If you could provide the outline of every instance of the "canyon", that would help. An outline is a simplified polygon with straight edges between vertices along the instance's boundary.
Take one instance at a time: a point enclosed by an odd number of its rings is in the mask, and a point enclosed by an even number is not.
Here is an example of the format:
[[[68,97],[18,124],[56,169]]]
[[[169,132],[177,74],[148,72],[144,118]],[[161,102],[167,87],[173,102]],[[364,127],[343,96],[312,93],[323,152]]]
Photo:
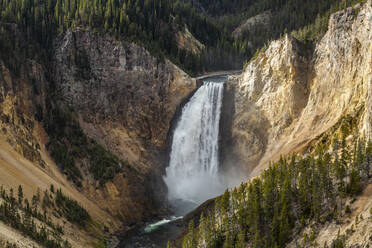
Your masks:
[[[198,86],[197,80],[190,77],[176,66],[167,60],[160,61],[152,56],[143,48],[132,43],[123,43],[108,35],[104,36],[80,29],[69,31],[55,41],[55,50],[52,63],[53,77],[49,77],[47,70],[43,65],[31,60],[24,62],[19,75],[14,75],[5,63],[1,62],[1,135],[2,145],[1,182],[7,190],[17,188],[21,184],[25,189],[25,196],[30,199],[37,190],[48,190],[51,184],[56,188],[62,188],[64,192],[84,206],[97,222],[108,227],[110,232],[125,230],[129,226],[167,213],[166,187],[161,177],[165,168],[169,132],[173,118],[178,108]],[[50,152],[51,138],[45,128],[51,122],[42,120],[55,118],[53,111],[67,112],[77,124],[87,138],[91,139],[126,163],[121,163],[121,172],[101,187],[89,171],[89,161],[86,156],[74,157],[75,163],[82,175],[82,186],[76,187],[61,170],[61,164],[55,161]],[[90,243],[89,232],[77,229],[72,224],[71,231],[66,235],[73,245],[77,247]],[[62,139],[73,150],[73,137],[68,132]],[[69,122],[64,119],[53,119],[52,122]],[[5,240],[17,241],[5,234]],[[103,229],[96,231],[103,233]]]
[[[5,62],[0,61],[0,183],[8,190],[23,185],[26,198],[31,198],[39,188],[42,192],[49,189],[51,185],[64,191],[68,196],[77,201],[87,210],[96,224],[91,231],[48,215],[66,228],[64,236],[75,247],[92,246],[92,242],[101,242],[100,237],[111,237],[170,214],[172,209],[167,200],[167,188],[163,178],[169,165],[173,134],[182,109],[202,86],[201,80],[191,77],[167,59],[156,58],[138,44],[120,41],[111,35],[98,33],[78,27],[70,29],[54,40],[52,62],[47,66],[34,60],[23,61],[18,74],[14,73]],[[268,167],[269,163],[292,153],[311,154],[318,143],[322,143],[331,151],[333,138],[346,130],[348,141],[355,137],[367,140],[371,137],[372,112],[372,0],[365,3],[333,14],[330,19],[327,34],[314,46],[300,42],[290,34],[286,34],[280,39],[272,42],[249,63],[240,75],[230,75],[224,86],[219,133],[220,157],[220,169],[224,176],[238,178],[236,184],[257,176]],[[52,122],[69,122],[55,117],[56,110],[70,117],[91,143],[97,144],[120,161],[120,172],[114,174],[112,179],[101,184],[90,170],[90,155],[79,154],[74,157],[74,162],[81,175],[81,186],[74,184],[52,155],[50,145],[55,138],[48,131],[48,125]],[[319,231],[318,243],[323,244],[331,236],[336,238],[338,229],[344,234],[351,225],[359,226],[348,241],[350,245],[372,245],[370,216],[359,222],[352,219],[361,214],[368,217],[372,202],[371,189],[369,185],[354,205],[354,211],[348,223],[340,225],[333,223]],[[19,238],[19,233],[8,227],[0,226],[0,238],[16,243],[20,247],[38,247],[39,245],[26,238]],[[57,139],[66,145],[69,152],[74,153],[73,137],[66,135]],[[119,242],[114,236],[112,247]],[[198,51],[203,46],[197,42]],[[295,247],[295,240],[288,246]]]

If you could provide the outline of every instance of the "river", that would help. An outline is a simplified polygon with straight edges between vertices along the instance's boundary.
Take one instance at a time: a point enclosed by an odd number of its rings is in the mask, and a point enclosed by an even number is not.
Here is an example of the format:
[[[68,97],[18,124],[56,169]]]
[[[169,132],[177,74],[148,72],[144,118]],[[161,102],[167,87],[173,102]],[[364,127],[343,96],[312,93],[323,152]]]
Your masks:
[[[207,200],[215,197],[223,193],[228,186],[219,170],[219,127],[224,91],[224,86],[227,76],[222,76],[203,78],[203,84],[190,99],[188,103],[183,107],[182,113],[176,125],[173,136],[170,157],[170,163],[166,170],[166,174],[163,179],[168,188],[168,199],[174,210],[174,215],[162,220],[155,221],[154,223],[149,223],[145,226],[131,231],[120,243],[120,248],[163,248],[167,246],[168,240],[175,240],[182,230],[179,220],[188,213]]]

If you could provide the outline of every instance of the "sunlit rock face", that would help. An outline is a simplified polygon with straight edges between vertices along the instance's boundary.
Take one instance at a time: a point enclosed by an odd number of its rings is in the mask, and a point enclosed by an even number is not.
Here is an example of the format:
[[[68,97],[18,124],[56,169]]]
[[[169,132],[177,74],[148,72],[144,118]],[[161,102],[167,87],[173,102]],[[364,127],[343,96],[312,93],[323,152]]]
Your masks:
[[[266,51],[262,52],[255,60],[251,62],[240,76],[230,77],[227,87],[229,94],[234,96],[231,108],[234,112],[231,125],[231,147],[229,151],[234,161],[254,175],[267,166],[269,161],[278,159],[281,154],[285,155],[295,151],[300,151],[310,142],[333,126],[343,117],[347,115],[354,116],[359,112],[358,128],[360,136],[369,137],[371,130],[372,37],[372,1],[368,1],[363,7],[358,6],[333,14],[330,19],[328,31],[321,41],[316,44],[315,49],[309,49],[293,38],[287,36],[277,41],[272,42]]]

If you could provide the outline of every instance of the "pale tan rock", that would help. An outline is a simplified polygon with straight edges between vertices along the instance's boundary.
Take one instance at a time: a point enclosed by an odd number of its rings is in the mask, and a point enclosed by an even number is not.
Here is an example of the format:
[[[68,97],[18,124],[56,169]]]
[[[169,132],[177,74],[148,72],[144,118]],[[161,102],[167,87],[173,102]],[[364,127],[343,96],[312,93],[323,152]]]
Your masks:
[[[355,202],[347,202],[351,209],[351,214],[346,214],[344,213],[339,222],[333,221],[322,226],[318,224],[314,228],[317,233],[316,238],[312,241],[313,245],[308,244],[305,246],[303,238],[306,232],[309,236],[313,229],[309,227],[294,237],[292,241],[286,246],[289,248],[297,248],[296,243],[302,247],[325,247],[325,243],[330,248],[332,243],[339,235],[345,237],[345,247],[353,247],[364,248],[371,247],[372,243],[372,184],[369,185],[360,196],[358,196]]]
[[[192,33],[188,30],[187,26],[185,26],[183,31],[178,31],[176,35],[176,39],[177,43],[179,49],[183,49],[187,51],[191,52],[195,54],[200,54],[201,52],[205,47],[201,42],[194,37]]]
[[[272,16],[271,12],[270,11],[266,11],[264,12],[259,14],[255,16],[251,17],[246,20],[234,30],[232,34],[235,39],[238,39],[240,36],[241,38],[242,33],[246,31],[250,31],[258,25],[261,27],[265,28],[269,26],[270,20]]]
[[[368,1],[363,7],[354,9],[350,8],[332,15],[329,22],[329,30],[315,48],[314,52],[308,53],[305,47],[291,37],[287,36],[270,44],[267,50],[260,54],[246,69],[240,76],[230,78],[228,87],[235,95],[234,104],[235,110],[232,126],[232,151],[242,167],[256,175],[268,165],[269,161],[277,160],[280,155],[287,155],[294,151],[299,151],[318,136],[327,131],[344,116],[348,115],[355,116],[357,110],[363,108],[359,124],[359,136],[369,137],[371,133],[371,123],[372,43],[372,2]]]

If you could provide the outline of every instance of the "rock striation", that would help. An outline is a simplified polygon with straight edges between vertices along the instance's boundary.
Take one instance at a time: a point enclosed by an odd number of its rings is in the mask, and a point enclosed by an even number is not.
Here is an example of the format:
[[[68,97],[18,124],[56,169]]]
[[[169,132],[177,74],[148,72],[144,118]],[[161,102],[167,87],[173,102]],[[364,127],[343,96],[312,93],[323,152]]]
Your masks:
[[[229,77],[228,93],[234,113],[231,122],[231,136],[229,141],[231,148],[224,153],[230,153],[229,158],[238,163],[253,176],[257,174],[268,165],[269,161],[277,160],[280,155],[287,155],[294,151],[303,151],[310,143],[315,141],[323,134],[328,131],[345,117],[356,118],[358,136],[369,138],[371,134],[371,120],[372,48],[372,1],[368,1],[365,5],[347,9],[332,15],[330,19],[328,32],[316,45],[314,49],[308,48],[295,39],[287,35],[280,40],[272,42],[269,47],[250,63],[241,75]]]
[[[45,104],[46,87],[47,85],[43,67],[39,64],[32,60],[24,61],[23,65],[19,67],[19,77],[14,76],[4,62],[0,60],[0,136],[5,138],[8,143],[20,154],[27,159],[41,166],[44,166],[44,162],[41,157],[40,152],[40,145],[38,141],[36,118],[40,117],[37,113],[42,111],[42,109]]]

